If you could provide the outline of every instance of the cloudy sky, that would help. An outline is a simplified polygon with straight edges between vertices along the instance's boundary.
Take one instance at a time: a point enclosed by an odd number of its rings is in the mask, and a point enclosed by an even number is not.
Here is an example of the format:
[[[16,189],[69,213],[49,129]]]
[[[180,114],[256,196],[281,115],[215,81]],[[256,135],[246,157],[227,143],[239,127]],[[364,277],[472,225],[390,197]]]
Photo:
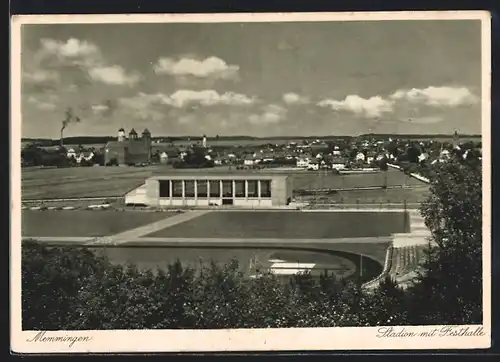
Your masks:
[[[455,129],[462,133],[480,133],[481,62],[480,21],[399,21],[292,23],[160,24],[80,24],[24,25],[22,29],[22,97],[23,137],[58,137],[65,110],[70,106],[82,122],[68,125],[64,135],[115,135],[119,127],[142,129],[147,127],[154,135],[250,135],[254,136],[305,135],[344,135],[364,133],[452,133]]]

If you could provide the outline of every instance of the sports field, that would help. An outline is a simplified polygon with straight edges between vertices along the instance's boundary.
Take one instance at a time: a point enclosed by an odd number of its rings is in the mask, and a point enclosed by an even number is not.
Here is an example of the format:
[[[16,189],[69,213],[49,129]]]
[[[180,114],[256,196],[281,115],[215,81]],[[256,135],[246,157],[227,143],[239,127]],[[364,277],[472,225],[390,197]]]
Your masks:
[[[180,260],[184,266],[199,270],[203,267],[208,267],[212,261],[219,265],[224,265],[232,260],[236,260],[240,269],[251,274],[256,272],[255,267],[262,272],[269,271],[279,275],[288,276],[301,271],[308,271],[314,276],[326,271],[345,278],[361,274],[363,281],[371,280],[381,273],[386,254],[387,244],[359,244],[353,248],[353,245],[336,245],[335,250],[331,250],[328,245],[318,244],[306,247],[296,247],[292,245],[281,247],[274,245],[267,247],[244,247],[240,246],[207,248],[169,247],[126,246],[99,248],[94,248],[95,252],[104,254],[113,263],[118,264],[133,263],[141,269],[166,269],[168,265]],[[365,256],[362,263],[363,272],[359,274],[360,262],[360,256],[354,252],[357,248],[362,249]]]
[[[359,274],[360,262],[364,271],[360,273],[366,282],[380,273],[392,233],[407,231],[407,214],[399,212],[311,212],[289,211],[225,211],[176,213],[133,211],[93,211],[85,210],[63,211],[38,211],[24,210],[22,217],[22,233],[24,237],[56,237],[43,241],[50,245],[79,246],[71,237],[94,237],[119,235],[119,245],[95,244],[91,248],[103,253],[114,263],[132,262],[142,268],[154,269],[167,266],[177,260],[188,266],[197,268],[210,263],[225,264],[235,258],[242,270],[257,268],[263,271],[269,270],[278,275],[289,276],[301,271],[310,271],[314,276],[326,270],[341,277],[347,277]],[[153,230],[149,224],[156,225],[165,219],[171,225],[167,228],[162,223]],[[135,230],[142,230],[133,237]],[[340,238],[354,238],[349,240]]]
[[[149,237],[159,237],[208,238],[273,238],[296,239],[323,239],[389,236],[393,233],[405,232],[407,228],[407,216],[400,212],[333,212],[257,211],[240,211],[236,212],[211,212],[190,220],[147,235]]]
[[[85,236],[92,237],[108,236],[154,222],[176,214],[174,213],[158,212],[125,211],[127,212],[111,211],[76,210],[70,211],[40,211],[22,210],[22,237],[42,236],[69,237],[81,237]]]

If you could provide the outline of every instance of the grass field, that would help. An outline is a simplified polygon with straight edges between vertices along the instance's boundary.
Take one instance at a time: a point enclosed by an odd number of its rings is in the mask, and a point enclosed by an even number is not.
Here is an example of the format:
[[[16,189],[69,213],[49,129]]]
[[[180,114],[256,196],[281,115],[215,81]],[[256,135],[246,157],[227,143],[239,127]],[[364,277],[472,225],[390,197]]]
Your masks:
[[[85,148],[88,149],[93,148],[97,150],[100,150],[104,148],[106,144],[104,143],[97,143],[95,144],[87,144],[81,145]],[[69,149],[73,149],[78,152],[80,144],[68,144],[64,143],[64,147],[69,150]],[[46,146],[42,147],[43,149],[53,151],[57,150],[61,147],[58,145],[54,146]]]
[[[160,166],[152,166],[143,168],[127,167],[96,167],[74,168],[27,168],[22,170],[22,196],[23,200],[36,199],[94,197],[120,197],[132,189],[143,184],[145,179],[151,176],[172,172],[171,168]],[[288,171],[282,171],[293,177],[293,184],[294,190],[300,190],[324,188],[342,188],[381,186],[385,183],[383,173],[356,175],[342,175],[324,174],[320,172]],[[421,191],[410,191],[378,190],[370,194],[364,191],[358,194],[346,193],[338,197],[353,200],[359,198],[383,200],[389,199],[393,202],[402,202],[399,200],[421,200]],[[403,185],[424,186],[421,182],[396,170],[388,170],[387,175],[387,186]],[[218,167],[211,169],[188,170],[188,172],[202,173],[223,172],[233,172],[237,174],[242,172],[226,167]]]
[[[293,174],[293,186],[294,190],[321,189],[335,189],[361,187],[382,187],[385,183],[385,177],[387,177],[387,186],[424,186],[424,183],[414,178],[409,176],[398,170],[389,169],[386,176],[383,172],[360,174],[351,174],[337,175],[330,173],[326,174],[322,172],[298,172]]]
[[[253,212],[212,212],[188,221],[170,227],[148,235],[150,237],[215,238],[274,238],[297,239],[346,238],[388,236],[398,232],[405,232],[407,227],[407,218],[404,213],[396,212],[373,213],[367,212],[351,212],[347,213],[321,212],[308,213],[304,212]]]
[[[82,197],[103,197],[122,196],[130,190],[143,184],[145,179],[151,176],[153,171],[154,167],[135,168],[133,167],[76,167],[72,168],[27,168],[22,170],[22,179],[21,186],[23,199],[63,198]]]
[[[122,212],[114,211],[92,211],[88,210],[60,211],[38,211],[22,210],[22,237],[41,236],[50,236],[59,237],[70,236],[81,237],[85,236],[92,237],[108,236],[163,219],[176,214],[163,212],[161,213],[133,211]]]
[[[340,191],[334,194],[324,195],[298,197],[297,199],[306,202],[312,201],[314,199],[317,204],[343,204],[355,206],[357,204],[371,204],[383,207],[387,204],[404,203],[405,201],[410,204],[420,203],[426,199],[429,194],[429,189],[425,187],[417,187],[419,188],[405,189],[384,189],[364,190]]]

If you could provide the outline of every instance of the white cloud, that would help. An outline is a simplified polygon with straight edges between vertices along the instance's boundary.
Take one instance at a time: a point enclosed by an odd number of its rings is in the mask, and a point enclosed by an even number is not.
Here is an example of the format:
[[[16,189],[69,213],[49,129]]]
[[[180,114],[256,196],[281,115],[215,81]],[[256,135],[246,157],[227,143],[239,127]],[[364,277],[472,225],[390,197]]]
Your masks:
[[[288,104],[304,104],[309,102],[308,98],[306,97],[301,96],[295,93],[290,92],[283,95],[283,101]]]
[[[232,79],[236,77],[240,67],[236,65],[230,65],[218,57],[213,56],[203,60],[199,60],[192,58],[182,58],[178,60],[167,57],[160,58],[153,68],[156,74],[166,74],[176,76],[193,76],[203,78],[207,78],[209,77],[221,79]]]
[[[254,103],[255,99],[242,94],[231,92],[227,92],[220,94],[214,90],[203,90],[199,91],[185,90],[179,90],[169,96],[168,104],[177,107],[183,107],[193,103],[197,103],[206,106],[221,104],[228,105],[249,105]]]
[[[95,55],[100,53],[99,48],[95,45],[86,41],[82,41],[78,39],[74,38],[70,38],[65,42],[58,41],[51,39],[41,39],[42,50],[63,57],[73,57],[88,56]]]
[[[119,99],[118,102],[121,107],[127,111],[127,115],[131,115],[136,118],[144,120],[152,120],[157,121],[165,119],[165,113],[157,107],[162,104],[163,104],[162,99],[166,97],[166,96],[160,93],[158,94],[146,94],[141,92],[137,96]]]
[[[23,76],[24,80],[34,84],[52,82],[56,81],[60,78],[57,72],[39,69],[38,69],[31,72],[23,72]]]
[[[123,67],[106,62],[100,48],[95,44],[88,41],[74,38],[71,38],[66,41],[62,41],[51,39],[42,39],[40,42],[40,47],[34,56],[32,68],[37,70],[27,74],[27,79],[42,79],[44,72],[46,77],[50,76],[55,79],[59,77],[58,71],[62,69],[73,72],[70,76],[74,80],[75,75],[81,74],[85,77],[89,77],[94,81],[107,84],[120,85],[135,85],[140,79],[140,74],[127,72]],[[38,74],[35,78],[31,73]]]
[[[127,97],[119,99],[119,103],[124,106],[129,108],[136,109],[140,109],[147,108],[151,106],[161,104],[165,104],[165,100],[169,97],[160,93],[154,94],[148,94],[141,92],[135,96],[131,97]]]
[[[67,66],[69,65],[88,68],[102,63],[102,55],[100,49],[94,44],[87,41],[74,38],[70,38],[66,42],[49,39],[42,39],[40,49],[35,55],[35,60],[39,62],[44,63],[49,66]]]
[[[237,106],[241,106],[250,105],[256,102],[256,98],[245,96],[247,95],[231,92],[227,92],[220,94],[214,90],[204,90],[200,91],[186,90],[178,90],[170,95],[166,95],[162,93],[150,94],[140,93],[134,97],[122,99],[121,102],[125,105],[134,108],[140,108],[155,104],[158,105],[168,105],[173,107],[180,108],[199,105],[204,106],[224,105]]]
[[[379,117],[383,114],[393,111],[393,102],[386,100],[379,96],[375,96],[367,99],[361,97],[357,95],[349,95],[342,101],[327,99],[320,101],[317,105],[321,107],[328,107],[334,110],[350,112],[360,115],[367,118],[374,118]]]
[[[49,101],[42,101],[37,98],[33,96],[29,96],[31,97],[28,97],[27,101],[38,109],[44,111],[51,111],[55,110],[57,106],[54,103],[56,100],[55,96],[53,96],[49,97]]]
[[[443,106],[452,107],[469,104],[473,104],[478,102],[478,98],[474,95],[465,87],[434,87],[433,86],[423,89],[414,88],[409,90],[399,90],[391,95],[391,99],[399,101],[400,100],[405,100],[414,103],[419,103],[431,106]]]
[[[109,107],[106,105],[102,105],[98,104],[100,105],[92,105],[91,108],[94,113],[103,113],[109,110]]]
[[[265,107],[262,113],[258,114],[251,115],[249,118],[250,123],[257,124],[273,124],[278,123],[285,119],[287,114],[287,109],[275,104],[272,104]]]
[[[106,84],[117,85],[134,85],[140,80],[140,76],[137,74],[128,74],[122,67],[117,65],[111,66],[100,66],[92,68],[88,71],[90,76],[94,81],[98,81]]]

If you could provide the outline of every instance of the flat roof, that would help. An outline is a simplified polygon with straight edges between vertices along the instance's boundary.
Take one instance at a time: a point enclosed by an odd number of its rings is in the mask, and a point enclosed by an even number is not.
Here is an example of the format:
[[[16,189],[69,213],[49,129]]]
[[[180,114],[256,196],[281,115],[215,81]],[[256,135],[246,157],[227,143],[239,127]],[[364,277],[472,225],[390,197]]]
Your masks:
[[[164,175],[158,175],[147,178],[150,180],[216,180],[262,180],[283,179],[287,179],[289,175],[280,174],[260,173],[215,173],[211,172],[206,174],[202,173],[168,173]]]

